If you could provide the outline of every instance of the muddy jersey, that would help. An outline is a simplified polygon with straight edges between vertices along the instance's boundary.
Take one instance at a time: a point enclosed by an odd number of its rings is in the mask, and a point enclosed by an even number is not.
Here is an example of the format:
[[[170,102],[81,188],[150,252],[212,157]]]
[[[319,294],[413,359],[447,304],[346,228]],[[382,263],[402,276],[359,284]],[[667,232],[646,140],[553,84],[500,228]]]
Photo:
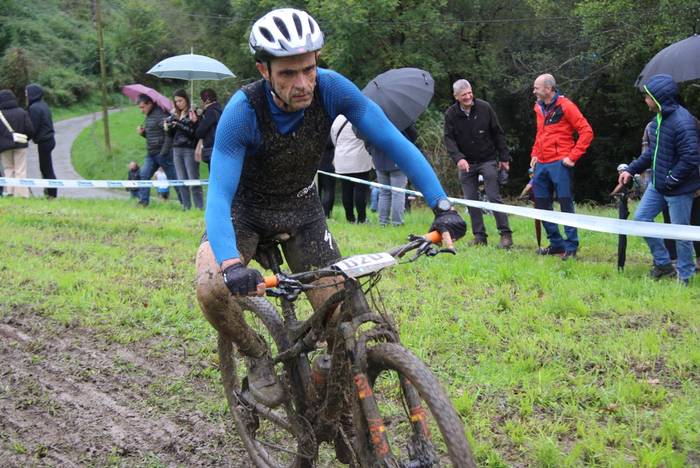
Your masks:
[[[309,192],[320,163],[320,158],[330,130],[330,120],[323,107],[319,94],[319,87],[315,89],[314,98],[310,106],[304,110],[303,119],[293,130],[285,134],[278,133],[268,102],[268,93],[264,81],[260,80],[242,89],[248,101],[255,112],[258,128],[261,135],[260,144],[254,157],[245,158],[237,192],[236,199],[250,200],[251,204],[263,207],[284,210],[294,208],[296,199]]]
[[[231,220],[232,201],[248,205],[258,204],[271,209],[273,205],[285,210],[284,204],[293,203],[293,195],[309,196],[304,190],[311,186],[313,162],[317,166],[323,147],[316,145],[318,141],[325,142],[331,122],[340,114],[345,115],[363,136],[368,143],[374,145],[393,159],[424,196],[427,203],[432,207],[446,195],[430,165],[417,148],[402,136],[377,105],[364,96],[354,84],[338,73],[319,68],[314,98],[310,107],[296,112],[287,112],[279,108],[272,97],[268,82],[261,80],[235,93],[225,108],[217,128],[212,158],[205,218],[208,237],[216,259],[220,263],[227,259],[239,257],[235,233]]]

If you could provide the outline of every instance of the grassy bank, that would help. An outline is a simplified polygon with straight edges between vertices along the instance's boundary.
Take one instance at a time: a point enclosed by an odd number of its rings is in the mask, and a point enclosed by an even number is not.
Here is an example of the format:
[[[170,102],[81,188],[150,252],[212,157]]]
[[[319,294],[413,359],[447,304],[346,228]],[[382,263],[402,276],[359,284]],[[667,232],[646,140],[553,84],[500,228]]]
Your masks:
[[[577,262],[535,257],[532,221],[512,217],[516,246],[511,252],[461,246],[458,256],[442,256],[400,266],[386,273],[380,287],[387,306],[396,315],[404,343],[430,364],[447,388],[473,439],[481,466],[683,466],[700,464],[700,281],[685,289],[669,281],[656,283],[645,278],[650,261],[642,240],[630,239],[627,270],[620,275],[615,268],[616,236],[582,231],[582,248]],[[212,330],[202,317],[193,292],[194,258],[203,226],[201,213],[180,211],[175,204],[158,204],[146,210],[137,210],[127,201],[0,199],[0,230],[3,234],[0,252],[0,320],[28,309],[65,323],[78,322],[112,341],[137,345],[157,337],[164,345],[149,352],[166,353],[170,344],[207,364],[202,374],[215,382],[219,375],[211,355],[216,347]],[[403,228],[381,229],[375,224],[347,225],[338,206],[329,224],[345,254],[380,251],[401,242],[409,232],[424,232],[432,214],[414,209]],[[183,382],[160,389],[162,400],[177,407]],[[119,113],[130,130],[139,122],[134,112]],[[488,229],[494,233],[493,218],[488,218]],[[584,208],[583,212],[614,215]]]

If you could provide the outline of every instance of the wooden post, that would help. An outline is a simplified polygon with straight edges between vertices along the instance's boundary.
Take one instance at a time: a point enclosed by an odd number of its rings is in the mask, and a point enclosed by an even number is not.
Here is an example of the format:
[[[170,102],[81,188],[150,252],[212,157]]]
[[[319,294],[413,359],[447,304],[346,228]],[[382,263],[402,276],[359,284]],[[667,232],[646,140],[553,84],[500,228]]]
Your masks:
[[[93,0],[93,4],[95,15],[95,19],[98,38],[98,48],[100,67],[101,104],[102,110],[104,131],[105,145],[107,152],[108,158],[112,158],[112,152],[110,140],[107,102],[106,79],[106,69],[104,53],[104,46],[101,16],[100,0]]]

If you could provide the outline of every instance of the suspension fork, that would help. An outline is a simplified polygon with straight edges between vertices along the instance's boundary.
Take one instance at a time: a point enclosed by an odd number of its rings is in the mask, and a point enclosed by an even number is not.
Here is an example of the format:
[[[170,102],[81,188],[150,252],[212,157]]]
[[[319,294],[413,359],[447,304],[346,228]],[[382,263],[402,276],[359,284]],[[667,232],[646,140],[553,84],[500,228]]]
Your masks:
[[[346,356],[350,362],[355,394],[358,400],[368,427],[370,440],[374,453],[378,460],[387,462],[387,467],[393,459],[384,423],[366,373],[365,366],[361,364],[367,360],[364,354],[364,347],[357,345],[356,336],[357,329],[351,321],[345,321],[340,326],[340,330],[343,336]],[[342,307],[351,309],[344,311],[344,316],[355,318],[370,313],[370,309],[359,284],[353,280],[347,280],[344,286],[350,291]]]

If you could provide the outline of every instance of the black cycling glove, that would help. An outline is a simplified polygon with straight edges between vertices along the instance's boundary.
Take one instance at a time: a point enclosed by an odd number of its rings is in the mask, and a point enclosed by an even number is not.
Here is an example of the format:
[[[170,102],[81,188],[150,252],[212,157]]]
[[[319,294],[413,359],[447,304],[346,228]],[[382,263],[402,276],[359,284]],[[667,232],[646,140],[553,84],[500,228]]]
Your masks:
[[[258,284],[263,282],[263,278],[260,272],[254,269],[247,268],[243,263],[236,263],[223,270],[223,278],[226,285],[233,295],[240,296],[245,296],[253,294],[256,292]]]
[[[453,241],[454,241],[464,236],[466,232],[467,226],[466,222],[464,220],[455,210],[450,209],[445,211],[437,211],[433,222],[430,229],[432,231],[436,230],[441,233],[448,231]]]

